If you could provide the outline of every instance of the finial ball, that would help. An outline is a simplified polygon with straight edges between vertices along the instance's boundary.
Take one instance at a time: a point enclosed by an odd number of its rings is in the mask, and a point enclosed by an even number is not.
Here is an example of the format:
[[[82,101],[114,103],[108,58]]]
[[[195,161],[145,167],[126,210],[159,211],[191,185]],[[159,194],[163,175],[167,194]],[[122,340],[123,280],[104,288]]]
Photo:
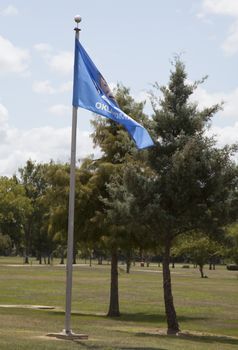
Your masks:
[[[80,23],[82,19],[79,15],[76,15],[74,18],[74,19],[76,23]]]

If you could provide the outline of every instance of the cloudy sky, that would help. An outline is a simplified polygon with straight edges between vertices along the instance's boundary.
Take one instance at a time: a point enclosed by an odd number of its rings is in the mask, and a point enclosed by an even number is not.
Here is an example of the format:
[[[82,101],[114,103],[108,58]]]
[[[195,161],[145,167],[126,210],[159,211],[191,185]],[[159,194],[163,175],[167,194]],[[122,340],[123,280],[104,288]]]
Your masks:
[[[72,75],[74,40],[74,16],[79,13],[83,19],[81,26],[81,41],[93,60],[110,84],[122,83],[131,88],[132,95],[139,100],[146,98],[146,93],[156,80],[160,85],[168,81],[171,65],[171,61],[175,54],[181,54],[186,65],[189,79],[193,81],[208,75],[208,80],[197,91],[194,97],[201,107],[224,101],[224,111],[215,116],[211,131],[216,133],[220,145],[235,142],[238,138],[238,0],[169,0],[165,1],[151,0],[122,0],[118,1],[102,0],[59,0],[42,1],[0,0],[0,175],[11,175],[30,158],[42,162],[52,159],[56,161],[68,161],[70,153],[71,111],[72,89]],[[78,115],[78,132],[77,157],[81,158],[94,152],[89,135],[91,113],[80,109]]]

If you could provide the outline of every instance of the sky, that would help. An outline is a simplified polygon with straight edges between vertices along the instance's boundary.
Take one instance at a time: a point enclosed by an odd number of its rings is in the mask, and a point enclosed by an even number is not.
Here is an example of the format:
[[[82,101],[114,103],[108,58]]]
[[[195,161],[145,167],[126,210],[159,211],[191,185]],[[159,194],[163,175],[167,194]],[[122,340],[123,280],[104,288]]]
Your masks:
[[[57,162],[69,161],[70,156],[74,35],[74,15],[82,16],[80,38],[81,42],[96,65],[111,86],[121,83],[130,88],[132,96],[138,101],[147,100],[146,112],[151,114],[148,93],[156,81],[160,85],[167,85],[172,67],[171,62],[178,53],[185,63],[189,81],[194,81],[208,75],[208,79],[195,92],[193,100],[198,102],[200,108],[224,101],[224,110],[218,113],[214,119],[209,133],[215,134],[219,146],[237,142],[238,136],[238,0],[128,0],[100,0],[45,0],[37,1],[9,0],[0,0],[0,176],[11,176],[30,159],[39,162],[47,162],[52,159]],[[91,112],[79,108],[78,113],[77,158],[81,159],[91,154],[96,154],[100,151],[93,148],[90,136],[91,130],[90,119],[94,118]]]

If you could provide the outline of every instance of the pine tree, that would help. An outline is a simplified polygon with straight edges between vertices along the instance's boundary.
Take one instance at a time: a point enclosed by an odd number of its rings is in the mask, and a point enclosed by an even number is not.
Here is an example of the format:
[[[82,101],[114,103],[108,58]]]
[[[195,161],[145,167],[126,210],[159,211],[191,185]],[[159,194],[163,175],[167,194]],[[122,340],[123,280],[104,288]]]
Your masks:
[[[220,110],[221,105],[215,105],[200,111],[196,103],[192,103],[190,98],[196,88],[204,79],[193,84],[188,83],[184,64],[176,57],[168,86],[159,88],[156,83],[156,87],[162,91],[162,96],[159,100],[153,94],[152,101],[154,112],[151,124],[151,131],[156,141],[156,146],[150,149],[147,166],[138,164],[127,168],[124,175],[124,186],[129,193],[131,215],[134,219],[135,225],[139,225],[146,230],[146,235],[150,239],[151,244],[160,248],[163,254],[163,282],[165,309],[169,335],[180,331],[173,299],[170,270],[169,266],[171,255],[171,249],[176,238],[183,234],[193,232],[203,232],[208,235],[215,236],[222,234],[224,225],[234,219],[234,214],[232,209],[237,183],[237,169],[230,156],[236,151],[236,147],[225,147],[221,149],[216,148],[214,139],[206,136],[205,132],[214,114]]]
[[[95,146],[100,146],[102,153],[102,157],[94,163],[95,167],[94,178],[97,184],[97,195],[100,199],[100,202],[95,210],[95,214],[92,220],[97,231],[101,233],[101,238],[110,251],[111,255],[111,278],[110,299],[108,316],[120,316],[119,303],[118,280],[118,252],[120,248],[130,248],[130,235],[127,236],[128,228],[121,224],[119,220],[115,220],[115,216],[111,215],[110,196],[109,191],[114,182],[116,177],[121,177],[125,166],[138,156],[138,153],[133,142],[124,128],[110,120],[98,116],[92,123],[94,128],[93,138]],[[116,99],[121,109],[127,114],[141,123],[146,123],[147,119],[146,115],[143,113],[144,103],[138,103],[131,97],[129,89],[122,86],[117,86]]]

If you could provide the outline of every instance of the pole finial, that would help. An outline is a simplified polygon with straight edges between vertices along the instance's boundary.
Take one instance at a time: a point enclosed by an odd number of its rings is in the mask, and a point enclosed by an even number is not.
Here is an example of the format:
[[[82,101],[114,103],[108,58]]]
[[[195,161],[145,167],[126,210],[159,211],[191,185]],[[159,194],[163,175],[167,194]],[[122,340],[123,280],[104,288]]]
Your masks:
[[[77,15],[74,17],[74,21],[77,23],[77,27],[75,29],[76,31],[80,31],[80,28],[78,27],[79,23],[83,20],[82,19],[79,15]]]

